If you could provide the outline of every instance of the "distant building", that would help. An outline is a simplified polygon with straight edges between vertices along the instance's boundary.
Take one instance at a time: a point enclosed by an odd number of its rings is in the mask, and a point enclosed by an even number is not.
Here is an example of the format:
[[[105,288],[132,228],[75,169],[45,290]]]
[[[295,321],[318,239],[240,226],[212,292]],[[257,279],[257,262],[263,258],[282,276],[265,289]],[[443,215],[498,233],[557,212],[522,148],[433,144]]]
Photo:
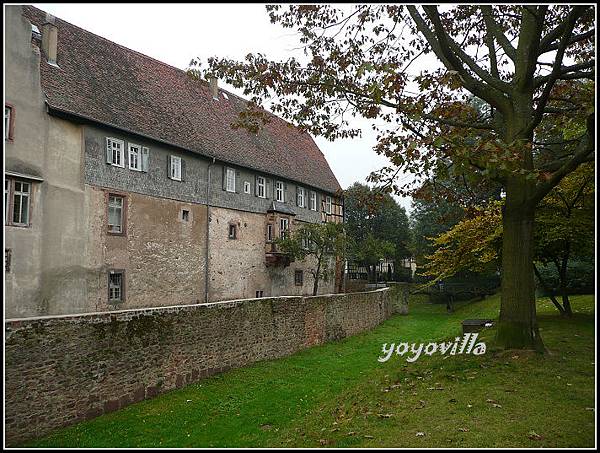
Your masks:
[[[102,38],[30,6],[7,6],[5,24],[5,273],[6,291],[5,316],[10,318],[183,304],[230,299],[310,293],[313,286],[309,272],[311,262],[295,262],[288,266],[272,244],[273,239],[305,222],[341,221],[343,217],[339,183],[313,139],[275,115],[258,134],[231,127],[247,102],[212,83],[193,80],[183,71]],[[336,281],[320,284],[320,293],[334,292]]]

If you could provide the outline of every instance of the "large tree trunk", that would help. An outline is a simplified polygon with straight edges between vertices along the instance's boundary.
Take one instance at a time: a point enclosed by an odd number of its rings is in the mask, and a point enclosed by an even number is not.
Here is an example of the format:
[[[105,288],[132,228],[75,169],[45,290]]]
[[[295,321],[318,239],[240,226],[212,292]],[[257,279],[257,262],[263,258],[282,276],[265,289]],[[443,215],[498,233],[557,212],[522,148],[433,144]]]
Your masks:
[[[506,186],[506,196],[503,214],[503,241],[502,260],[501,305],[497,333],[497,340],[500,346],[508,348],[545,350],[539,333],[536,317],[535,296],[535,286],[533,266],[533,234],[534,212],[535,206],[528,202],[530,185],[525,179],[516,177],[509,180]]]

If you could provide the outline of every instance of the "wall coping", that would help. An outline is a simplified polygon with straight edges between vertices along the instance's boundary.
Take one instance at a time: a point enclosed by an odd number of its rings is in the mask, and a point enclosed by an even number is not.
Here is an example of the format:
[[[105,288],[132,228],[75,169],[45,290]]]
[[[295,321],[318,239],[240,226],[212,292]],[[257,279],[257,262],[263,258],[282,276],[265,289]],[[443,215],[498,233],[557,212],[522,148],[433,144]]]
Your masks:
[[[298,295],[240,299],[194,304],[177,305],[154,307],[143,307],[127,309],[74,314],[54,315],[50,315],[20,318],[8,318],[4,319],[5,325],[10,324],[28,322],[56,320],[61,319],[108,317],[116,315],[132,313],[137,313],[141,314],[151,312],[156,313],[198,308],[225,308],[234,307],[245,303],[258,302],[264,302],[270,300],[314,299],[319,298],[334,298],[349,295],[375,293],[389,290],[389,288],[381,288],[370,291],[366,291],[349,293],[340,293],[326,294],[314,296],[306,296]]]

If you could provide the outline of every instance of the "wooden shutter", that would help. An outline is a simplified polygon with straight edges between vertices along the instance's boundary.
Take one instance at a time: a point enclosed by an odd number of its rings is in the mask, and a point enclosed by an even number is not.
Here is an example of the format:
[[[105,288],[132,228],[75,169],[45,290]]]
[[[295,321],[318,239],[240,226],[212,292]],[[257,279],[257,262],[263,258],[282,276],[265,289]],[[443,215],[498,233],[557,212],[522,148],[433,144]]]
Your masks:
[[[172,179],[172,175],[171,171],[172,165],[172,156],[170,155],[168,156],[167,157],[167,177],[170,179]]]
[[[182,157],[180,160],[180,171],[181,181],[185,181],[186,177],[186,166],[185,161]]]
[[[106,141],[106,163],[108,164],[112,164],[112,147],[110,139],[107,136]]]
[[[269,187],[271,186],[271,179],[267,178],[265,178],[265,197],[268,199],[274,199],[272,191],[274,190],[274,185],[273,187]]]
[[[149,148],[145,147],[141,147],[141,171],[146,172],[148,172],[149,160]]]
[[[224,165],[223,164],[222,171],[222,190],[226,191],[227,185],[227,167]]]
[[[255,189],[254,194],[257,198],[258,196],[258,175],[255,175]]]

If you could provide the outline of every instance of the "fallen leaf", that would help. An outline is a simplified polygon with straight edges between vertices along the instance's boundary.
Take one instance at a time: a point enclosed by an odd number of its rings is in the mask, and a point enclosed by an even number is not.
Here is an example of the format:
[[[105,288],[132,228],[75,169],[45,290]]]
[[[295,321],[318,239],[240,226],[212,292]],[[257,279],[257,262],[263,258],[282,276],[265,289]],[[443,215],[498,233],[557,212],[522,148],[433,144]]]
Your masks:
[[[364,435],[364,438],[369,439],[373,439],[374,437],[370,435]]]
[[[348,436],[352,436],[356,434],[356,432],[352,431],[347,433]]]
[[[493,406],[494,407],[498,408],[502,408],[503,407],[499,404],[494,403]]]
[[[462,428],[458,428],[459,431],[464,432],[469,432],[469,430],[470,429],[466,428],[460,427]]]
[[[423,432],[417,432],[416,435],[417,437],[421,437],[425,436],[425,433]]]
[[[325,439],[320,439],[319,441],[320,445],[327,445],[328,443],[329,442]]]
[[[457,402],[457,399],[453,398],[452,398],[448,401],[451,403],[453,403]]]
[[[534,440],[541,440],[542,438],[542,436],[541,436],[534,431],[530,431],[528,434],[528,438]]]
[[[381,418],[390,418],[394,415],[393,414],[389,414],[389,413],[387,414],[376,414]]]

